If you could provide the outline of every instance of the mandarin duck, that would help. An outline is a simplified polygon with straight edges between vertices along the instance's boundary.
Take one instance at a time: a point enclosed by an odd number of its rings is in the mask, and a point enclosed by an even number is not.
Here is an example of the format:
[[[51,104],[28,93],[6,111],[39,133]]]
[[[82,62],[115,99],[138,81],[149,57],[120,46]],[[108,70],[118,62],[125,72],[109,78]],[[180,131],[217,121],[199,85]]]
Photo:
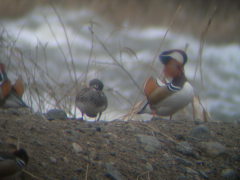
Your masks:
[[[172,49],[174,50],[165,51],[160,54],[159,58],[161,62],[164,66],[163,73],[165,78],[161,81],[152,77],[147,79],[144,85],[144,93],[146,97],[147,101],[138,113],[139,114],[148,113],[159,116],[170,116],[170,120],[173,114],[179,110],[183,108],[193,100],[194,94],[193,88],[187,80],[185,76],[184,70],[184,66],[187,61],[187,56],[185,52],[177,49]]]
[[[21,172],[23,168],[27,165],[29,158],[27,152],[23,149],[19,149],[12,153],[6,152],[0,152],[0,179],[4,178],[5,177],[12,176],[18,173],[19,172]]]
[[[103,91],[102,91],[104,86],[102,82],[98,79],[94,79],[89,82],[89,86],[81,89],[77,94],[75,102],[76,105],[81,112],[82,114],[82,120],[85,114],[89,117],[93,118],[98,116],[97,120],[98,122],[100,118],[103,111],[105,111],[108,105],[107,97],[105,95]]]
[[[22,96],[24,92],[24,84],[21,78],[18,78],[14,85],[12,85],[10,80],[9,80],[5,70],[5,68],[4,64],[0,63],[0,108],[15,108],[24,107],[28,107],[22,99]]]

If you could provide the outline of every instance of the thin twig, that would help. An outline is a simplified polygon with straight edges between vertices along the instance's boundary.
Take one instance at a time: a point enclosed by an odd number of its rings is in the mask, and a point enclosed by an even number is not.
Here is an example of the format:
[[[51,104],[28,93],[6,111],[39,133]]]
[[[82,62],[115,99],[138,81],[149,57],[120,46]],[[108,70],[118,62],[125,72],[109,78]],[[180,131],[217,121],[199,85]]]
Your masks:
[[[90,63],[92,58],[94,45],[94,36],[92,31],[90,29],[91,37],[91,46],[90,50],[89,57],[87,65],[86,72],[84,79],[84,83],[86,83],[87,79],[87,76],[89,72]],[[91,20],[90,25],[90,27],[88,28],[92,29],[93,27],[93,23]]]
[[[22,171],[30,176],[35,179],[40,180],[44,180],[34,175],[28,171],[24,169]]]
[[[139,180],[140,177],[147,175],[149,176],[149,171],[145,171],[147,172],[144,172],[141,174],[137,176],[137,180]]]
[[[168,33],[169,32],[171,28],[174,23],[176,17],[179,11],[181,10],[182,6],[181,6],[182,4],[182,0],[181,0],[178,5],[175,12],[172,17],[167,27],[167,29],[164,35],[160,41],[160,44],[154,57],[153,58],[151,65],[153,68],[154,66],[154,64],[158,56],[159,52],[162,48],[163,45]]]
[[[138,88],[141,93],[143,93],[140,87],[129,72],[130,71],[127,71],[125,67],[120,63],[119,62],[111,53],[107,47],[106,46],[94,32],[93,29],[89,29],[93,32],[92,33],[96,39],[103,48],[112,59],[127,75],[131,80],[136,87]]]
[[[72,52],[70,43],[67,31],[64,23],[63,22],[61,17],[54,5],[51,3],[51,7],[52,7],[55,13],[56,14],[59,21],[62,27],[66,38],[68,49],[70,55],[72,68],[73,70],[75,82],[77,82],[77,78],[76,71],[74,63],[74,60]]]
[[[199,62],[196,66],[195,70],[194,79],[196,79],[197,71],[199,67],[200,73],[201,83],[203,87],[203,79],[202,64],[202,57],[204,46],[206,40],[206,36],[208,31],[215,16],[217,11],[217,7],[215,7],[212,14],[208,20],[206,27],[204,29],[201,34],[200,43],[199,54],[199,58],[198,62]]]
[[[89,179],[88,178],[88,174],[89,164],[87,164],[86,172],[85,176],[85,180]]]

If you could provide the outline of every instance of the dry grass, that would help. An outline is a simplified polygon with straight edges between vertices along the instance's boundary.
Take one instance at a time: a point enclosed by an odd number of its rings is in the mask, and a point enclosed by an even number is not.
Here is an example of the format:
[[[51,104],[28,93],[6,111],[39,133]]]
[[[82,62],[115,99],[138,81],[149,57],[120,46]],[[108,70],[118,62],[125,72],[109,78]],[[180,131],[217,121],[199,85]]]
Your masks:
[[[7,41],[9,34],[3,29],[1,35],[1,49],[9,52],[7,57],[8,61],[7,66],[8,67],[14,64],[22,70],[15,69],[17,74],[25,73],[22,75],[26,81],[29,96],[25,97],[27,102],[31,107],[35,103],[39,112],[44,112],[50,107],[46,107],[46,103],[53,107],[63,109],[71,116],[76,117],[76,108],[74,104],[74,100],[75,94],[79,87],[79,84],[86,84],[86,82],[91,64],[93,49],[97,42],[111,59],[114,65],[121,69],[129,78],[134,86],[136,86],[139,91],[139,97],[141,97],[142,91],[142,87],[139,86],[134,77],[121,62],[122,61],[114,57],[104,42],[100,39],[98,35],[94,30],[94,23],[89,21],[89,32],[91,35],[91,44],[86,72],[85,72],[79,77],[77,77],[74,59],[67,30],[66,29],[65,24],[61,17],[56,7],[52,4],[53,11],[54,11],[63,30],[67,43],[67,50],[70,57],[70,62],[66,59],[69,59],[58,40],[51,25],[45,17],[45,19],[51,33],[58,45],[58,48],[64,60],[68,74],[70,78],[70,83],[68,84],[62,84],[53,78],[47,64],[47,57],[45,57],[45,65],[41,66],[38,61],[38,53],[40,48],[46,51],[47,46],[43,45],[39,42],[35,49],[35,57],[30,58],[25,56],[21,49],[15,46],[18,39],[18,35],[15,40]],[[209,16],[207,19],[207,25],[202,29],[199,53],[199,60],[196,66],[196,75],[198,72],[198,68],[202,78],[202,54],[204,50],[204,44],[206,40],[207,33],[211,25],[217,11],[215,9]],[[170,19],[166,33],[159,42],[158,52],[154,56],[151,64],[148,68],[154,69],[153,65],[159,52],[161,51],[164,41],[168,34],[169,30],[173,27],[176,22],[176,19],[182,11],[183,3],[185,1],[180,1]],[[119,92],[114,89],[107,89],[117,96],[126,100],[126,102],[132,105],[132,107],[129,112],[123,119],[132,119],[136,111],[136,102],[129,101],[128,97],[125,97]],[[137,53],[130,48],[126,47],[123,50],[133,55],[137,60]],[[203,106],[199,97],[199,101],[203,109],[203,114],[208,114],[207,111]],[[63,89],[63,88],[67,89],[62,93],[57,92],[56,89]],[[39,83],[37,77],[41,74],[41,83]],[[11,62],[13,58],[18,62]],[[31,68],[29,68],[29,63],[31,64]],[[71,83],[70,87],[65,87],[69,85]],[[22,33],[20,29],[19,34]]]

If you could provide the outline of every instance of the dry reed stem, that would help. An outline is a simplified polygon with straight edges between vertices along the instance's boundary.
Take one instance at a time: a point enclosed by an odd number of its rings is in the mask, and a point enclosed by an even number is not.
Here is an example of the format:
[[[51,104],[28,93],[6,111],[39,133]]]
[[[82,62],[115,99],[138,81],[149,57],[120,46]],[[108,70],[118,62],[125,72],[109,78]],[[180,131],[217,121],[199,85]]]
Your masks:
[[[198,69],[199,69],[200,75],[200,79],[202,87],[204,87],[203,71],[202,67],[203,61],[202,56],[204,48],[204,45],[206,41],[206,36],[209,29],[215,16],[217,11],[217,7],[215,7],[207,22],[206,26],[203,30],[200,37],[200,42],[199,55],[198,62],[196,66],[194,75],[194,79],[196,79]],[[203,110],[203,119],[206,123],[210,117],[209,113],[206,109],[201,102],[201,99],[198,95],[197,97],[199,102]],[[195,120],[195,107],[193,102],[193,117]]]
[[[87,180],[88,179],[88,175],[89,165],[88,163],[87,166],[85,176],[85,180]]]
[[[91,46],[90,50],[89,57],[87,65],[87,67],[84,79],[84,83],[86,83],[87,79],[87,76],[89,72],[90,64],[93,53],[94,43],[94,36],[92,31],[90,30],[91,36]],[[93,27],[93,23],[91,20],[90,24],[90,28],[91,30]]]
[[[205,41],[206,43],[206,36],[209,29],[215,16],[217,11],[217,7],[215,7],[210,17],[209,18],[205,28],[203,30],[200,36],[200,44],[199,53],[198,64],[196,66],[194,77],[195,80],[196,78],[198,68],[200,72],[200,77],[202,85],[203,87],[204,82],[203,78],[202,65],[202,57]]]
[[[119,62],[111,53],[107,47],[96,34],[95,32],[94,34],[93,28],[91,29],[90,30],[96,39],[103,48],[111,58],[112,59],[114,63],[120,67],[120,69],[122,69],[131,80],[133,83],[138,89],[138,90],[142,93],[141,89],[137,83],[129,72],[130,71],[126,70],[126,68],[120,63]]]
[[[34,175],[28,171],[24,169],[22,171],[33,178],[39,180],[45,180],[43,179],[42,179]],[[48,178],[49,178],[49,177],[48,176]],[[51,179],[51,178],[50,177],[50,179]]]
[[[71,48],[69,39],[68,34],[66,30],[66,28],[64,24],[60,15],[55,7],[52,3],[50,3],[52,8],[53,8],[54,11],[57,16],[58,19],[63,29],[64,33],[64,34],[66,38],[68,49],[70,55],[72,68],[74,76],[75,83],[77,83],[77,78],[76,71],[74,63],[73,56]],[[71,76],[71,72],[69,72],[70,74]]]
[[[174,23],[174,22],[179,11],[181,10],[182,6],[182,1],[184,0],[180,0],[179,4],[177,6],[176,10],[171,19],[167,27],[167,29],[164,35],[160,41],[160,44],[154,57],[153,58],[151,65],[153,69],[154,68],[154,64],[158,56],[160,51],[161,51],[162,47],[163,44],[167,36],[167,35],[171,28]]]
[[[137,180],[140,180],[138,179],[144,176],[147,175],[147,180],[150,180],[150,172],[148,171],[144,172],[143,173],[138,175],[137,178]]]

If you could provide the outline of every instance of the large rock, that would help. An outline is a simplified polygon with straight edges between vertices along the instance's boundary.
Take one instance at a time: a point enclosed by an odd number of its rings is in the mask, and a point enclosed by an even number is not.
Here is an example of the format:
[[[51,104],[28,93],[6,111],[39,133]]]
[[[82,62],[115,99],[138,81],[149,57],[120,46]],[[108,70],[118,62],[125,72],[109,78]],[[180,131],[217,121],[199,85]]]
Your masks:
[[[192,156],[196,156],[191,145],[187,142],[185,141],[181,142],[176,145],[176,151],[177,151],[183,154],[183,155]]]
[[[106,163],[105,166],[107,171],[105,175],[107,177],[111,179],[112,180],[123,180],[125,179],[121,173],[114,167],[112,163]]]
[[[211,135],[210,131],[208,127],[204,125],[200,125],[195,127],[190,131],[189,135],[192,137],[202,140],[206,140],[210,138],[211,136]]]
[[[211,157],[215,157],[226,153],[226,147],[220,143],[218,142],[202,142],[201,144],[200,142],[200,147],[202,151],[206,153],[207,155]]]
[[[45,115],[48,120],[54,120],[56,119],[63,120],[67,119],[67,115],[66,112],[60,109],[52,109],[48,111]]]
[[[189,167],[193,166],[193,163],[190,161],[186,159],[179,157],[175,157],[174,161],[175,160],[178,164],[181,164],[185,166],[189,166]]]
[[[232,169],[224,169],[221,174],[222,177],[227,180],[239,180],[240,179],[240,175],[235,171]]]
[[[145,135],[137,135],[137,140],[138,138],[139,143],[141,143],[145,151],[150,152],[154,152],[161,148],[161,145],[159,141],[156,137]]]

